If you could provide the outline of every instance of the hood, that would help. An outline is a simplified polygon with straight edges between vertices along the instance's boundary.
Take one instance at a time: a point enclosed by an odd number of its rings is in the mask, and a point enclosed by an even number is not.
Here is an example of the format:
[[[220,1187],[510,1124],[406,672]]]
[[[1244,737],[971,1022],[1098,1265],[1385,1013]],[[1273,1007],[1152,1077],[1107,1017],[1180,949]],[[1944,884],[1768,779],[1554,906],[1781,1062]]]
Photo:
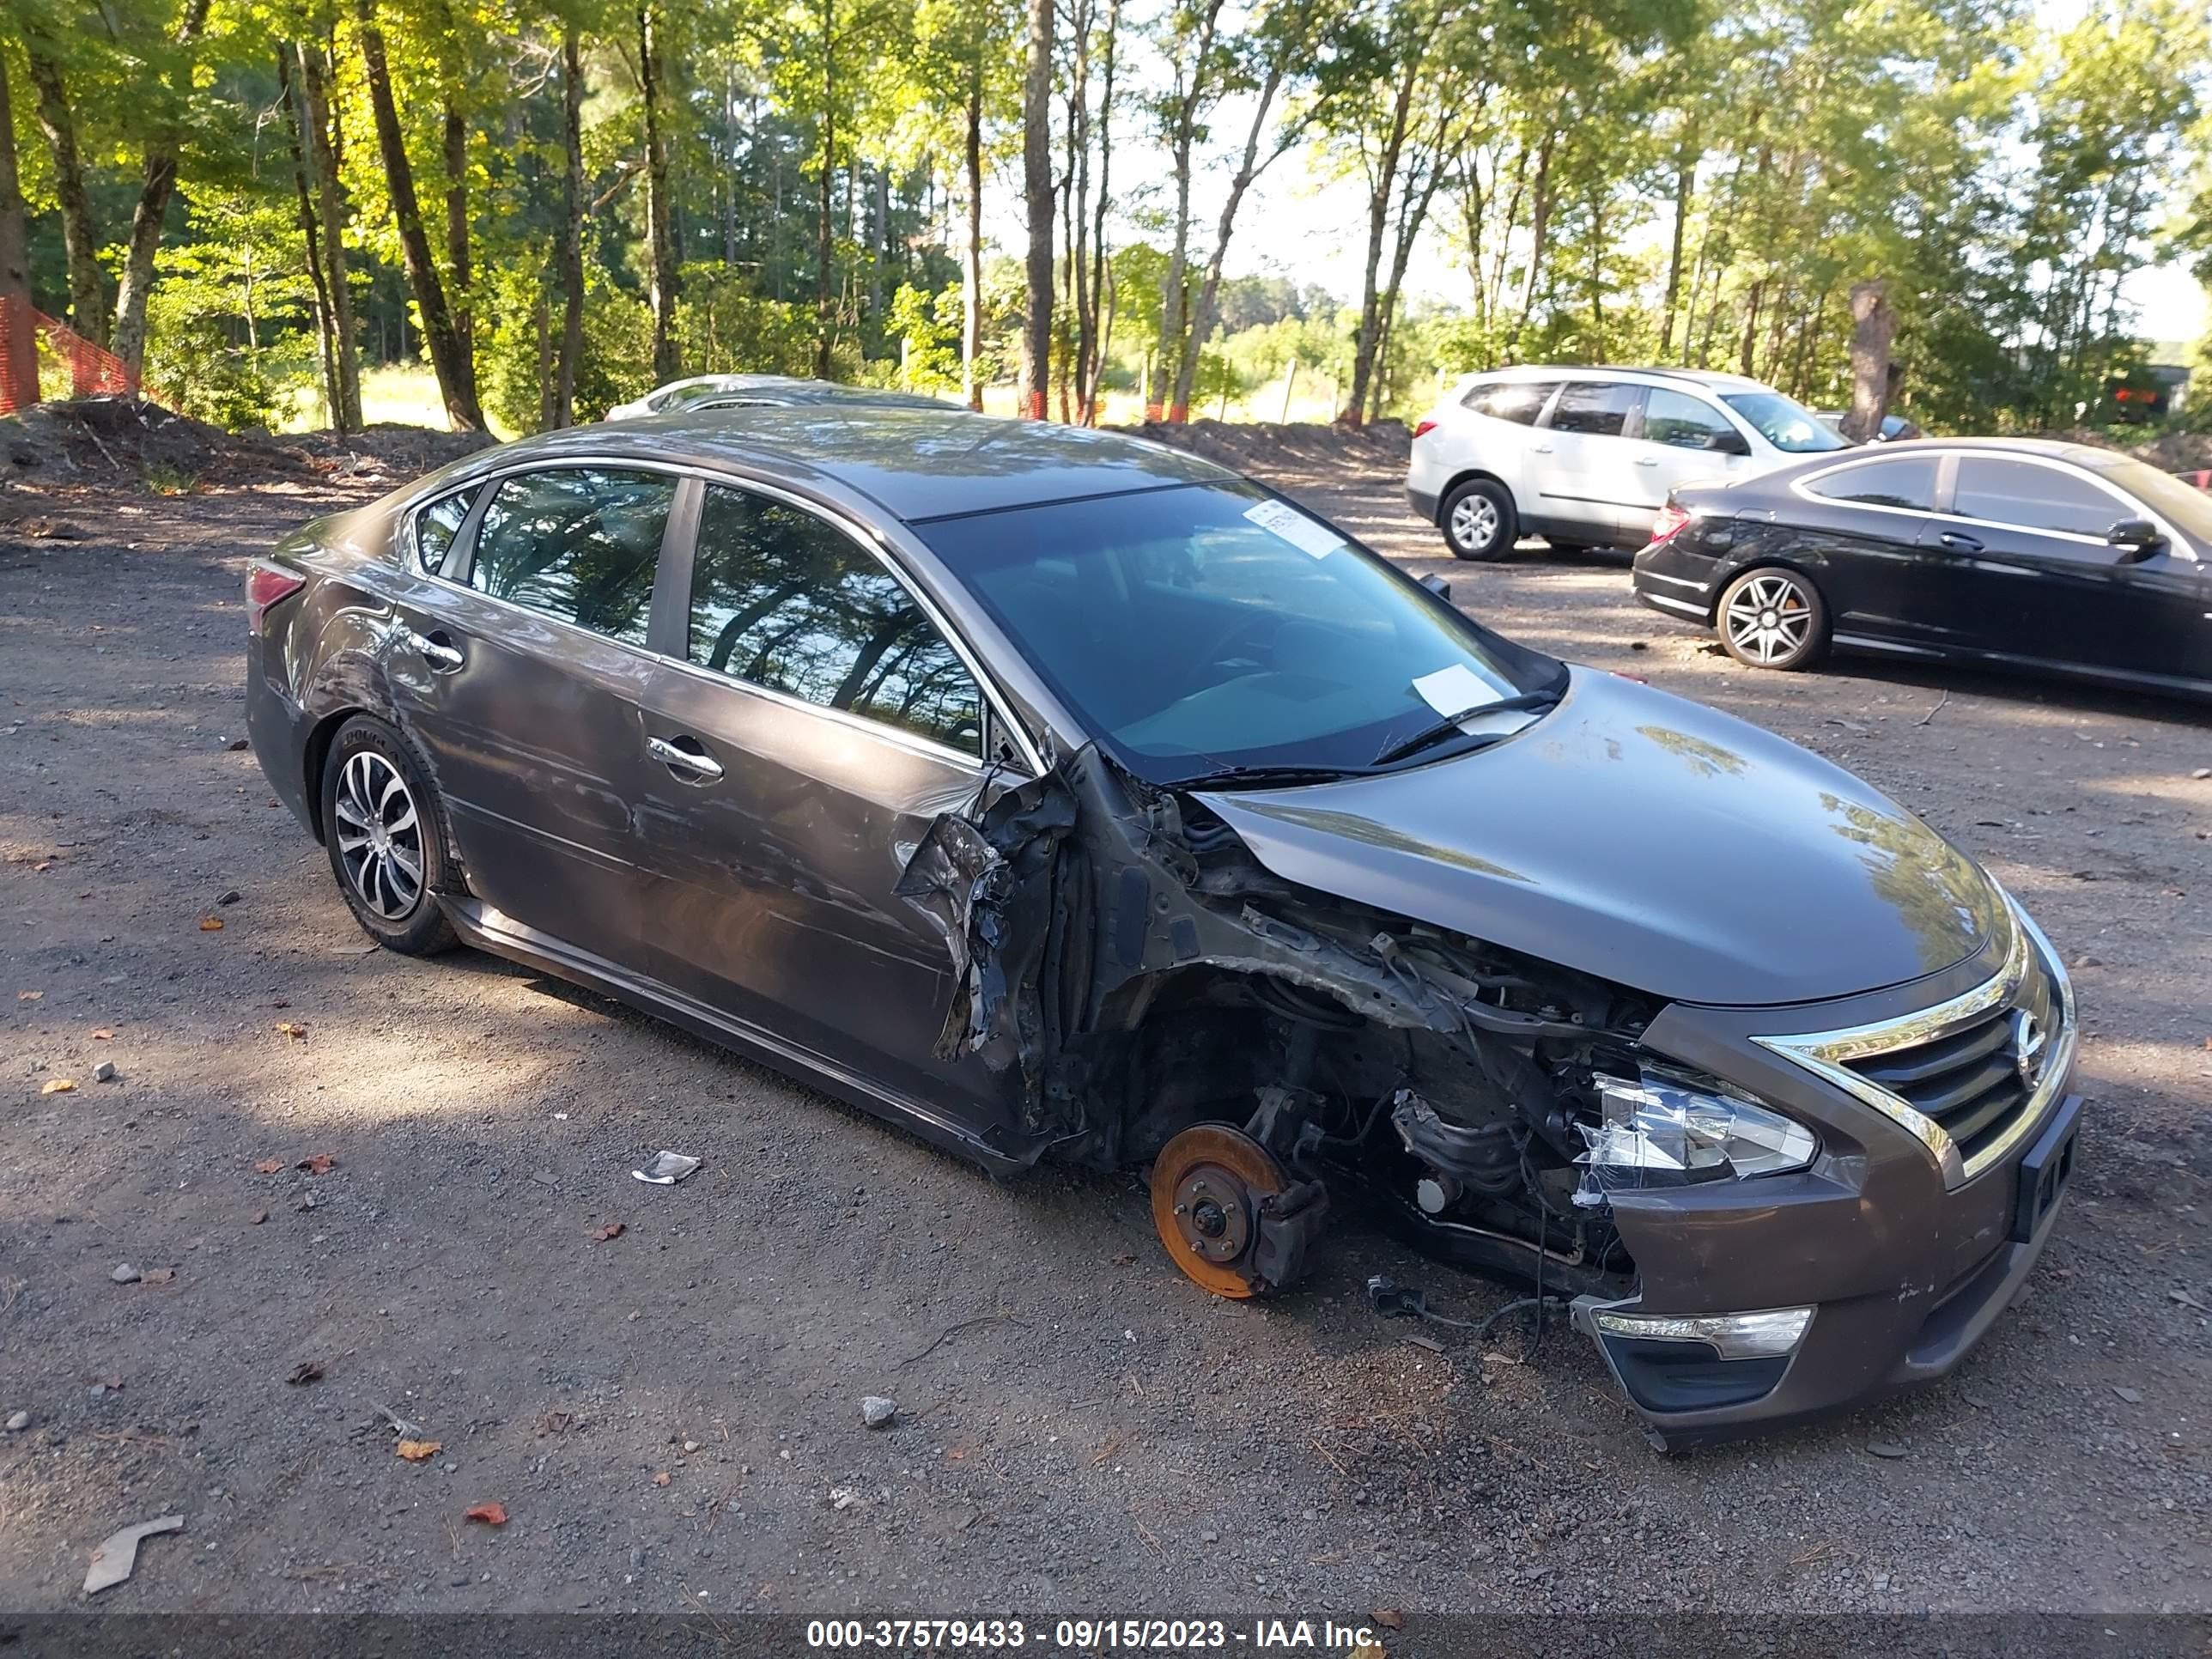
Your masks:
[[[1395,773],[1285,790],[1208,793],[1201,796],[1278,877],[1616,981],[1669,1000],[1747,1006],[1817,1000],[1875,990],[1940,971],[1970,956],[2008,925],[2002,897],[1980,867],[1915,817],[1852,775],[1757,726],[1626,679],[1577,667],[1563,702],[1516,736],[1484,750]]]

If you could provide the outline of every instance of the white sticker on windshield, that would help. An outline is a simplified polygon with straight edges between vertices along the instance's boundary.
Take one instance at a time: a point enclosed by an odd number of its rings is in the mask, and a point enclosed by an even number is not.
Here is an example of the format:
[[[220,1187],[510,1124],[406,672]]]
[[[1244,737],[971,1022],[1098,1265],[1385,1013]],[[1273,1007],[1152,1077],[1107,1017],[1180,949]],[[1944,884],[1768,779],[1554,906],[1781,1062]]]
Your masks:
[[[1246,510],[1243,516],[1261,528],[1286,541],[1317,560],[1346,545],[1344,538],[1335,532],[1281,501],[1269,500],[1259,503]]]
[[[1413,679],[1411,688],[1441,716],[1455,716],[1497,699],[1500,693],[1463,664],[1456,665]]]

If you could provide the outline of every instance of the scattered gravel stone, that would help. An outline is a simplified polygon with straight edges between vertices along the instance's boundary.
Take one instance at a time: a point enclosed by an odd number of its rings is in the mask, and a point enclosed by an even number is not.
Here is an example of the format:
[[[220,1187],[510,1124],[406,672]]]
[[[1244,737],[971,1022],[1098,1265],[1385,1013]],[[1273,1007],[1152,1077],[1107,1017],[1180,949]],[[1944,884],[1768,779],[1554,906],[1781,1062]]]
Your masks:
[[[10,1433],[21,1432],[29,1427],[31,1420],[29,1413],[26,1410],[17,1410],[6,1419],[5,1431]]]
[[[1884,1440],[1874,1440],[1867,1443],[1865,1449],[1873,1456],[1887,1459],[1902,1459],[1908,1455],[1908,1449],[1900,1443]]]
[[[2124,1402],[2131,1404],[2142,1404],[2144,1396],[2142,1391],[2135,1388],[2125,1386],[2115,1386],[2112,1391]]]
[[[863,1423],[870,1429],[878,1429],[890,1425],[896,1417],[897,1407],[896,1401],[880,1396],[866,1396],[860,1402]]]
[[[112,1061],[101,1060],[93,1067],[92,1076],[95,1082],[107,1082],[114,1079],[117,1075],[117,1068]]]
[[[111,1279],[118,1285],[126,1285],[139,1281],[142,1276],[136,1267],[126,1262],[117,1265],[111,1272]]]

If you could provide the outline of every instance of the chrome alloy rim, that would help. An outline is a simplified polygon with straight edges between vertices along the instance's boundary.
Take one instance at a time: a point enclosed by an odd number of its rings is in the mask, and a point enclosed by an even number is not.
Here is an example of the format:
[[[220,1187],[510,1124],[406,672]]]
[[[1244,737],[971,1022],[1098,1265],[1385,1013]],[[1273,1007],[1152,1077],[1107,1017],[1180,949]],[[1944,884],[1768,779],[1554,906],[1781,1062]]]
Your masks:
[[[1729,642],[1743,655],[1765,666],[1794,656],[1803,649],[1811,632],[1813,611],[1808,596],[1795,580],[1780,574],[1757,576],[1740,588],[1729,603],[1724,622]]]
[[[423,887],[422,830],[416,805],[399,773],[389,760],[373,750],[362,750],[345,761],[334,799],[338,849],[347,875],[362,900],[380,917],[393,921],[406,916],[418,903]]]
[[[1473,550],[1486,548],[1494,540],[1501,526],[1497,505],[1485,496],[1472,494],[1455,505],[1450,520],[1451,534],[1460,545]]]

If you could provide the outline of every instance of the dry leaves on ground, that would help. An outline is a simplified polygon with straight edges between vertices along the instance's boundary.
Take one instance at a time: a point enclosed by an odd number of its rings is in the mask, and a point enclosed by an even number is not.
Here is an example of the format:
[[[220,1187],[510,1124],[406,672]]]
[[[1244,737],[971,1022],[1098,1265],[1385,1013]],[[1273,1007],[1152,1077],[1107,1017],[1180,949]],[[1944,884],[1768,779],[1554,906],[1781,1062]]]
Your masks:
[[[202,932],[216,932],[223,930],[225,924],[220,918],[207,916],[202,918],[198,925]]]
[[[592,1230],[589,1237],[595,1242],[608,1242],[621,1237],[626,1230],[625,1224],[618,1221],[611,1221],[600,1227]]]
[[[1394,1608],[1378,1608],[1374,1611],[1373,1617],[1377,1625],[1390,1630],[1402,1630],[1406,1622],[1402,1611]]]
[[[319,1176],[326,1173],[336,1165],[337,1160],[333,1154],[314,1154],[301,1160],[295,1167],[312,1175]]]
[[[286,1168],[285,1161],[280,1158],[267,1158],[258,1161],[252,1166],[255,1173],[264,1176],[280,1173]]]
[[[173,1267],[147,1269],[142,1275],[142,1282],[149,1284],[165,1284],[173,1282],[177,1277],[177,1271]]]
[[[112,1040],[114,1035],[112,1030],[104,1028],[95,1030],[89,1034],[93,1041],[106,1041]]]
[[[27,989],[19,991],[17,994],[17,1001],[21,1002],[32,1002],[42,1000],[46,994],[41,990]]]
[[[422,1462],[436,1455],[442,1449],[441,1442],[405,1439],[397,1441],[395,1449],[398,1456],[411,1462]]]
[[[287,1021],[276,1023],[272,1029],[276,1032],[295,1041],[304,1041],[307,1036],[307,1029],[304,1024]]]
[[[653,1484],[658,1487],[666,1487],[671,1484],[672,1478],[671,1474],[665,1471],[658,1473],[654,1475]]]
[[[56,1078],[49,1080],[43,1085],[40,1093],[43,1095],[52,1095],[74,1091],[77,1085],[73,1079]]]
[[[320,1379],[324,1375],[324,1368],[318,1361],[302,1361],[288,1375],[287,1382],[293,1385],[308,1384]]]
[[[480,1522],[494,1527],[504,1526],[508,1519],[507,1515],[501,1503],[490,1502],[472,1506],[465,1512],[465,1519]]]

